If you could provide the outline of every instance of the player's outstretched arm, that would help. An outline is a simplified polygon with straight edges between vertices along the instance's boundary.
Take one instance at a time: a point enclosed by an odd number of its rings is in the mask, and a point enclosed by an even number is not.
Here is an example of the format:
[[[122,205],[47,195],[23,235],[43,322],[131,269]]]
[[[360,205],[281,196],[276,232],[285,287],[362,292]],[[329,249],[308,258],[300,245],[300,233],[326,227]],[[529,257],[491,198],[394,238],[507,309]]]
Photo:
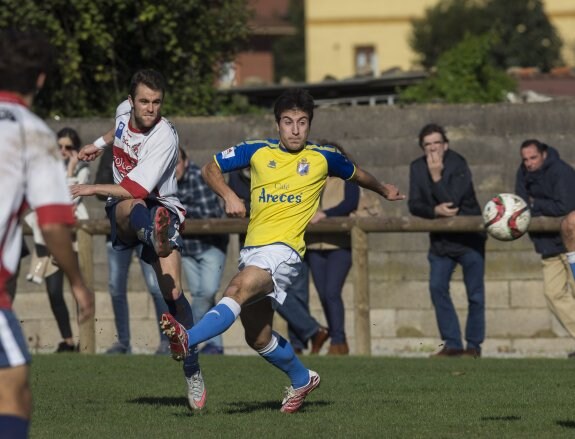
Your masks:
[[[122,186],[114,184],[76,184],[70,186],[70,191],[73,198],[77,197],[98,195],[115,197],[113,198],[130,199],[134,197],[125,189]]]
[[[214,192],[224,200],[226,214],[231,217],[238,217],[242,218],[246,216],[246,209],[244,203],[228,185],[225,180],[222,172],[216,163],[212,161],[203,166],[201,171],[203,179]]]
[[[387,183],[383,183],[378,180],[370,173],[356,166],[356,172],[353,179],[356,183],[365,188],[373,191],[381,195],[389,201],[405,200],[406,196],[400,193],[399,189],[395,185]]]
[[[55,258],[60,268],[64,272],[70,283],[73,294],[78,304],[79,310],[79,315],[78,317],[80,324],[94,315],[94,295],[86,286],[80,271],[77,256],[72,247],[72,238],[69,226],[61,224],[48,224],[40,226],[46,245],[50,252]]]

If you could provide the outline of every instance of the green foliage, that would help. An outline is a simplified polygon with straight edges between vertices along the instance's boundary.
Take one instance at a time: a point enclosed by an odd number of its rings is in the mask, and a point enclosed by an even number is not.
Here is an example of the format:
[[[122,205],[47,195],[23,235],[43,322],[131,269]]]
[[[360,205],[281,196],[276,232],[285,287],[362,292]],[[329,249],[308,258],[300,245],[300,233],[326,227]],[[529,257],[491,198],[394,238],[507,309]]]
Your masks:
[[[406,88],[399,97],[405,102],[422,102],[439,101],[449,103],[480,103],[497,102],[503,100],[505,92],[516,89],[514,81],[503,71],[494,66],[491,59],[492,35],[487,34],[482,36],[465,36],[462,42],[442,55],[438,60],[436,72],[426,80],[419,84]]]
[[[282,37],[277,39],[273,46],[274,60],[275,81],[280,83],[283,78],[288,78],[293,81],[300,82],[305,81],[305,33],[304,4],[303,0],[290,0],[288,11],[288,18],[290,23],[295,27],[296,31],[294,35]]]
[[[247,24],[250,13],[244,0],[142,0],[135,2],[116,0],[3,0],[0,10],[0,29],[8,26],[43,30],[58,50],[57,67],[37,101],[37,110],[44,114],[56,114],[67,117],[76,117],[96,115],[109,116],[126,96],[130,78],[138,68],[155,68],[164,74],[168,82],[165,112],[176,115],[199,115],[212,114],[217,111],[214,84],[218,76],[218,66],[233,59],[249,35]]]
[[[563,43],[545,13],[542,0],[440,0],[436,5],[427,9],[424,18],[412,20],[411,48],[420,56],[418,60],[425,69],[434,67],[441,54],[452,48],[462,40],[466,34],[479,35],[492,31],[497,37],[491,49],[494,62],[497,67],[504,69],[515,66],[530,67],[534,66],[546,71],[562,63],[560,52]]]

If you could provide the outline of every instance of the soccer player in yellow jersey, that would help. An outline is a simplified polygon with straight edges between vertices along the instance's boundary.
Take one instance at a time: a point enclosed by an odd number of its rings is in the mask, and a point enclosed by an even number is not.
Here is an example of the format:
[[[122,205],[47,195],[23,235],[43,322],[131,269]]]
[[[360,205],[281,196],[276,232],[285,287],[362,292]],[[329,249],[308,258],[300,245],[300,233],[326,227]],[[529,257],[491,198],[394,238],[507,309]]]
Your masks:
[[[313,115],[314,100],[306,90],[290,88],[277,99],[274,109],[279,139],[245,141],[216,155],[213,161],[203,167],[202,174],[207,184],[224,200],[226,215],[233,217],[244,217],[246,213],[244,204],[224,180],[223,173],[251,166],[251,211],[245,246],[240,253],[239,271],[230,282],[220,302],[206,314],[194,327],[186,331],[169,313],[162,316],[161,327],[170,338],[173,358],[182,359],[189,355],[189,346],[195,345],[227,330],[239,315],[244,326],[246,342],[265,359],[288,375],[291,384],[282,403],[281,412],[294,413],[301,407],[306,396],[320,384],[320,378],[317,373],[306,368],[294,353],[290,344],[272,329],[274,306],[283,303],[286,295],[285,289],[299,273],[305,251],[304,230],[318,208],[321,191],[328,176],[336,176],[356,183],[381,195],[390,201],[401,200],[405,198],[394,185],[382,183],[350,161],[334,147],[318,145],[307,141]]]

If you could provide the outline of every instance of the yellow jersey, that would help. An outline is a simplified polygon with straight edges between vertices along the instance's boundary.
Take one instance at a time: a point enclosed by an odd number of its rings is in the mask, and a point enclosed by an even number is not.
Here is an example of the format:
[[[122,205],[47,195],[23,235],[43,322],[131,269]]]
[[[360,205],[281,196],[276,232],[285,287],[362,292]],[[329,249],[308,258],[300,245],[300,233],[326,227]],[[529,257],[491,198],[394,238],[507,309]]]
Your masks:
[[[306,227],[318,208],[321,193],[328,176],[334,176],[344,179],[351,179],[355,173],[355,165],[334,147],[327,145],[321,146],[310,142],[300,151],[292,152],[284,148],[278,139],[245,141],[215,155],[214,159],[223,173],[251,166],[251,206],[250,219],[245,242],[246,247],[262,246],[272,244],[285,244],[296,251],[303,257],[305,250],[304,234]]]

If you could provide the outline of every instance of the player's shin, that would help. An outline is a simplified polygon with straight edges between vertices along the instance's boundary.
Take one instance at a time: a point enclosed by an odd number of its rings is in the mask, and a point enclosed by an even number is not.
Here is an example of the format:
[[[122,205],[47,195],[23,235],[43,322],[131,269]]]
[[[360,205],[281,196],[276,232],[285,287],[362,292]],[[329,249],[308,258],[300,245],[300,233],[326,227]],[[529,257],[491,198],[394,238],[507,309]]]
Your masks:
[[[310,378],[309,371],[303,364],[295,354],[290,343],[274,331],[269,345],[257,352],[264,358],[264,359],[287,374],[290,379],[293,388],[297,389],[308,384]]]
[[[149,246],[154,247],[152,239],[153,233],[153,224],[150,216],[150,212],[143,204],[136,204],[132,209],[129,216],[129,221],[130,225],[135,232],[138,238],[138,240]]]
[[[220,300],[216,306],[211,309],[196,323],[192,329],[188,330],[188,345],[193,346],[210,339],[217,335],[221,334],[227,330],[234,322],[241,312],[241,306],[235,301],[229,297],[225,297]]]

